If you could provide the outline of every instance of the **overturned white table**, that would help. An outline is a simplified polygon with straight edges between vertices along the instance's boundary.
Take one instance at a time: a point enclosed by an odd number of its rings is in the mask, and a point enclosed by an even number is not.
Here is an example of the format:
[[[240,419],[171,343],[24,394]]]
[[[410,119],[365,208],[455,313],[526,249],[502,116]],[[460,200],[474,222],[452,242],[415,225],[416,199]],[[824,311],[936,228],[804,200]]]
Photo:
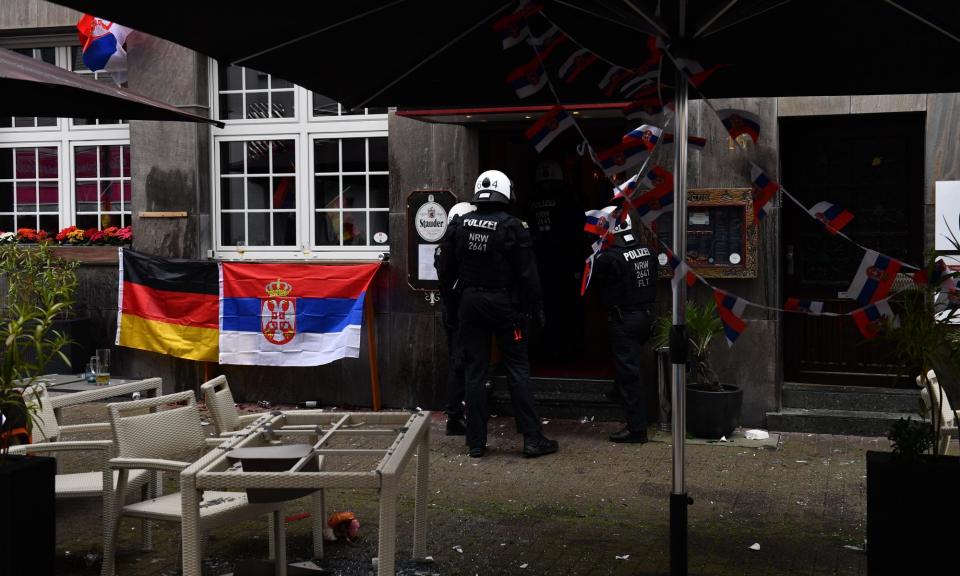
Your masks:
[[[426,502],[428,490],[430,412],[369,412],[355,413],[312,411],[272,412],[261,417],[192,464],[181,473],[183,561],[183,576],[201,576],[201,534],[199,530],[200,502],[203,490],[274,489],[318,490],[328,488],[378,490],[379,499],[378,576],[395,574],[397,500],[400,476],[414,453],[417,457],[413,541],[413,559],[425,558]],[[241,470],[228,459],[227,453],[236,448],[250,448],[274,445],[282,439],[305,435],[318,435],[310,453],[284,472],[254,472]],[[276,542],[276,575],[286,574],[285,542]],[[319,471],[304,470],[314,462],[319,462]]]

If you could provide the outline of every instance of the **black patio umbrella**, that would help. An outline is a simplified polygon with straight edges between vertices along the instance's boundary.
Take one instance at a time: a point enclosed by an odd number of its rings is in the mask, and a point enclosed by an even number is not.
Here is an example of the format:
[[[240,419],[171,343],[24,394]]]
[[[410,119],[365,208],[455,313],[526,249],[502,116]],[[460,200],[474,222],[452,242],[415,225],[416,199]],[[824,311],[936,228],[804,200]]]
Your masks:
[[[555,24],[576,44],[627,69],[636,70],[650,58],[646,35],[656,35],[669,54],[659,80],[674,87],[675,107],[674,252],[686,254],[686,178],[688,77],[670,65],[681,58],[721,67],[702,87],[710,98],[851,95],[960,92],[960,76],[949,68],[960,59],[960,3],[953,0],[641,0],[577,0],[483,1],[417,0],[326,2],[274,4],[268,18],[256,22],[247,10],[225,8],[222,3],[167,0],[159,10],[125,0],[53,0],[168,39],[228,63],[239,64],[272,73],[330,97],[349,107],[378,106],[429,108],[517,105],[517,96],[505,77],[532,58],[531,50],[503,49],[494,25],[523,5],[530,8],[529,22],[541,32]],[[686,574],[686,529],[687,499],[684,475],[684,353],[674,356],[674,472],[671,499],[671,562],[674,574]],[[522,104],[569,104],[624,100],[618,93],[608,97],[598,92],[596,79],[564,87],[558,96],[544,89],[522,100]],[[674,352],[683,344],[685,287],[681,281],[674,286]],[[696,89],[688,97],[701,97]]]
[[[13,116],[81,117],[117,117],[127,119],[203,122],[223,126],[221,122],[180,110],[173,106],[69,71],[9,50],[0,48],[0,92],[3,96],[3,113]]]

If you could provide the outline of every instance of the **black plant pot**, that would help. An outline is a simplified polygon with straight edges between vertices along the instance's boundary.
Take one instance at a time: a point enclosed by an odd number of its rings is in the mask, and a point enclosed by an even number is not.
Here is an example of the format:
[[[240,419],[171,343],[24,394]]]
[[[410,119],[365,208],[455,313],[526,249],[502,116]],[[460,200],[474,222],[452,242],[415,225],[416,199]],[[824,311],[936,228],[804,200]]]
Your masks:
[[[55,483],[56,467],[54,458],[40,457],[9,456],[0,467],[0,519],[0,575],[32,575],[45,576],[54,574],[56,534],[55,529]]]
[[[954,555],[957,539],[957,522],[960,517],[960,457],[923,455],[916,461],[906,463],[895,458],[892,453],[867,451],[867,567],[869,576],[913,574],[938,574]]]
[[[698,438],[713,439],[718,439],[725,436],[729,437],[739,424],[743,391],[735,386],[723,385],[723,391],[708,390],[696,384],[687,386],[686,393],[686,419],[687,431]]]

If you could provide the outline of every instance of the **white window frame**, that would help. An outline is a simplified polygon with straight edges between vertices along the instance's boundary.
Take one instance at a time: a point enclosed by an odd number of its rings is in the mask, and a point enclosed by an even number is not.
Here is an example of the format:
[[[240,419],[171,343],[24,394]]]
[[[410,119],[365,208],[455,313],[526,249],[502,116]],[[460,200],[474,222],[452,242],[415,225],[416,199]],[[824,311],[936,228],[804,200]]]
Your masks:
[[[117,140],[97,140],[89,141],[71,140],[70,145],[69,169],[71,176],[69,186],[70,200],[69,204],[68,221],[76,225],[78,213],[76,199],[76,156],[75,151],[76,147],[101,146],[130,146],[129,140],[115,139]],[[131,195],[131,200],[128,204],[129,212],[129,217],[120,216],[124,226],[131,226],[134,214],[132,207],[133,200],[132,195],[132,174],[128,165],[125,176],[113,178],[100,176],[99,169],[100,156],[98,153],[97,157],[98,167],[98,176],[95,180],[88,177],[82,178],[86,181],[94,180],[98,183],[103,180],[120,180],[130,187]],[[131,151],[131,165],[132,163],[132,149]],[[101,228],[99,222],[97,228]],[[123,157],[121,153],[121,164]]]
[[[0,133],[0,149],[37,148],[57,148],[58,172],[57,180],[58,184],[58,201],[59,207],[56,213],[61,224],[67,221],[66,216],[67,203],[64,202],[63,175],[67,169],[64,165],[64,158],[63,149],[59,142],[42,141],[30,142],[32,141],[14,142],[8,142]],[[14,195],[14,207],[16,204],[16,188],[14,184],[12,188]],[[15,218],[13,230],[4,230],[4,232],[17,230],[17,226]],[[61,230],[48,231],[54,235]],[[14,173],[14,181],[16,181],[16,174]],[[36,177],[33,181],[39,181]],[[54,214],[54,212],[49,212],[48,214]],[[15,208],[13,213],[16,214]],[[61,229],[65,227],[61,225]]]
[[[389,253],[389,245],[375,246],[314,246],[315,193],[314,188],[313,140],[321,138],[387,137],[387,114],[376,114],[312,117],[312,92],[295,84],[294,89],[295,115],[291,118],[224,120],[225,128],[211,127],[210,149],[212,161],[211,179],[212,207],[212,257],[225,260],[343,260],[364,261],[377,260],[383,253]],[[295,160],[297,168],[295,180],[297,189],[297,236],[299,243],[297,247],[249,246],[241,248],[221,244],[220,142],[243,140],[270,140],[295,138],[296,151]],[[211,58],[208,70],[208,78],[212,118],[220,118],[219,64]]]
[[[79,145],[87,146],[98,145],[130,145],[129,124],[81,125],[74,126],[71,118],[60,117],[57,121],[57,126],[0,128],[0,147],[7,148],[46,147],[56,147],[58,151],[58,173],[60,204],[59,211],[60,229],[76,224],[74,148]],[[27,48],[40,48],[53,47],[56,51],[56,63],[60,68],[70,69],[70,48],[76,41],[73,35],[68,43],[61,37],[51,37],[52,45],[41,39],[4,39],[2,45],[6,47]],[[131,222],[134,213],[131,201]],[[47,231],[56,234],[61,230]]]

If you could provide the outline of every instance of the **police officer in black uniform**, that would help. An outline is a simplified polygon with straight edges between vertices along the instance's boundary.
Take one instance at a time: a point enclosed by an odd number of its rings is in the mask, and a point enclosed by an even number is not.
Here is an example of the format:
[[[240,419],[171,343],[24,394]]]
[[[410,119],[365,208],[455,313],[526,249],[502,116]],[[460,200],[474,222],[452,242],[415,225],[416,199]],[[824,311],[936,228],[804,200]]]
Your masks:
[[[478,176],[472,201],[478,209],[450,224],[451,230],[445,236],[441,250],[452,256],[452,264],[440,280],[446,286],[458,285],[462,291],[459,311],[460,335],[464,347],[466,364],[467,441],[470,457],[483,457],[486,449],[488,410],[485,386],[491,350],[491,337],[496,336],[507,373],[518,431],[523,434],[523,456],[535,457],[557,452],[558,443],[543,436],[532,396],[527,346],[527,328],[529,317],[536,316],[542,320],[541,289],[532,250],[532,240],[527,224],[504,210],[513,198],[512,182],[501,171],[489,170]]]
[[[647,431],[645,383],[641,381],[641,359],[642,347],[651,334],[653,305],[655,301],[658,272],[655,250],[641,240],[628,215],[614,229],[613,244],[599,253],[595,263],[591,284],[601,291],[602,300],[608,312],[610,337],[616,373],[615,386],[626,414],[626,427],[608,437],[612,442],[643,443],[648,442]]]
[[[445,412],[447,416],[446,431],[447,436],[466,435],[466,423],[464,415],[465,389],[465,361],[463,347],[459,332],[459,317],[460,287],[447,285],[441,282],[439,286],[443,316],[442,320],[447,334],[448,352],[448,372],[446,393],[447,397]],[[465,215],[473,211],[477,208],[468,202],[460,202],[451,207],[448,216],[448,228],[445,234],[451,234],[451,226]],[[448,269],[452,264],[449,252],[444,252],[442,244],[435,251],[434,265],[439,279],[449,275]]]

